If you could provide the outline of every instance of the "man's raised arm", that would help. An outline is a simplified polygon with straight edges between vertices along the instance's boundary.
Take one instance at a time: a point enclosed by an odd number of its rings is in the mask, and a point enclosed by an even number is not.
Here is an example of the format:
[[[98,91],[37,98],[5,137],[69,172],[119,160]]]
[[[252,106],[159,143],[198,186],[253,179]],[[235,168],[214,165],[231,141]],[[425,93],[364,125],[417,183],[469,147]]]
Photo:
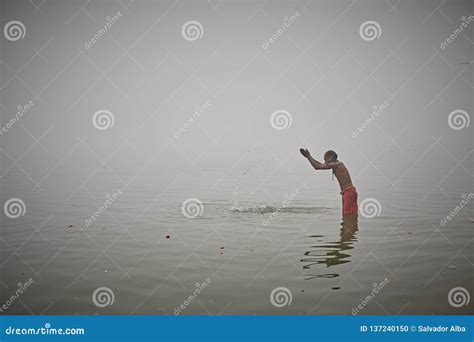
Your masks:
[[[313,168],[317,170],[332,169],[333,165],[330,165],[333,163],[326,164],[319,162],[313,158],[308,150],[306,149],[301,148],[300,151],[301,154],[306,158],[307,158],[310,163],[313,167]]]

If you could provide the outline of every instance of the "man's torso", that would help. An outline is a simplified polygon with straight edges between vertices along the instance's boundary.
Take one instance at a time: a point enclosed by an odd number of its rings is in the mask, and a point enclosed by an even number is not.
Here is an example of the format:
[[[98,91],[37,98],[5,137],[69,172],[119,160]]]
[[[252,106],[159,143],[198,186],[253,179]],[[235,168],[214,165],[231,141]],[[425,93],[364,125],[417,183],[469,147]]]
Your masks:
[[[333,169],[341,189],[341,191],[343,191],[348,188],[348,187],[353,186],[351,178],[349,172],[343,162],[338,161]]]

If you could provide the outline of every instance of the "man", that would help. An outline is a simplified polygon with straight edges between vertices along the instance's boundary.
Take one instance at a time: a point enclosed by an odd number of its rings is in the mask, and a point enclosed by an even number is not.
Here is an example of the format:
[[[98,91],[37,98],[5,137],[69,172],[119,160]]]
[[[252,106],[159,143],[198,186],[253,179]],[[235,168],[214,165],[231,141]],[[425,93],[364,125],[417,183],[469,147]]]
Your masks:
[[[332,150],[327,151],[324,155],[324,163],[319,162],[313,158],[308,150],[301,148],[300,150],[301,154],[305,157],[316,170],[324,170],[331,169],[336,177],[340,186],[342,198],[342,211],[343,217],[346,215],[357,214],[358,212],[357,200],[358,196],[356,189],[353,185],[349,172],[345,165],[340,161],[337,160],[338,156],[336,152]]]

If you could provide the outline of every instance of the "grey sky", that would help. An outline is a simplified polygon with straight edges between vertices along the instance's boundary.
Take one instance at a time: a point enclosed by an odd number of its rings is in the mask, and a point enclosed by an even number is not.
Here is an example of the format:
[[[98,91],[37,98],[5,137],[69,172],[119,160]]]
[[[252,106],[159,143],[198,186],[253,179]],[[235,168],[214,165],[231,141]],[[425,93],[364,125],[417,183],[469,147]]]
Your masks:
[[[442,49],[439,45],[460,27],[462,19],[474,15],[473,1],[243,1],[99,1],[1,1],[2,28],[13,19],[22,22],[26,30],[25,38],[13,41],[0,37],[1,85],[0,95],[1,125],[5,126],[15,115],[17,106],[33,101],[34,105],[0,138],[2,147],[1,172],[16,171],[15,160],[37,181],[47,176],[52,167],[66,159],[79,169],[93,157],[82,141],[102,159],[116,152],[118,169],[149,167],[173,169],[204,168],[214,165],[232,166],[249,151],[249,160],[256,161],[275,156],[290,163],[298,160],[297,147],[306,146],[318,156],[327,148],[336,149],[344,160],[361,169],[369,161],[379,164],[385,174],[406,168],[425,155],[447,163],[456,163],[435,141],[445,145],[456,160],[462,160],[472,149],[472,124],[460,130],[451,129],[447,115],[456,110],[464,110],[472,120],[472,65],[461,63],[472,61],[473,22]],[[96,129],[91,120],[98,110],[109,110],[114,116],[114,125],[105,130]],[[292,126],[279,131],[271,126],[270,117],[276,110],[284,110],[291,114]],[[189,41],[182,37],[182,25],[191,20],[201,23],[203,30],[201,38]],[[365,21],[375,21],[380,27],[380,38],[363,40],[358,29]],[[119,12],[122,16],[86,50],[85,46],[106,24],[106,16],[111,18]],[[372,114],[373,105],[389,104],[354,139],[353,134]],[[282,33],[276,31],[297,12],[295,18]],[[193,112],[208,101],[210,105],[197,117]],[[275,34],[276,39],[265,49],[262,45]],[[194,117],[177,138],[173,135]],[[472,164],[472,157],[467,156],[466,167]]]

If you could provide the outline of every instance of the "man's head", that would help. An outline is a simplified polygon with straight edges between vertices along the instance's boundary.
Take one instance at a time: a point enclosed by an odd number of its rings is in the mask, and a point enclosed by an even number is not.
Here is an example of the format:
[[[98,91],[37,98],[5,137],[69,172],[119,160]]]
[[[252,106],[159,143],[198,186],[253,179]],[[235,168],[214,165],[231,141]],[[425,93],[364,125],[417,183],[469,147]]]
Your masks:
[[[324,157],[325,163],[332,162],[337,160],[338,156],[336,152],[332,150],[329,150],[325,152]]]

